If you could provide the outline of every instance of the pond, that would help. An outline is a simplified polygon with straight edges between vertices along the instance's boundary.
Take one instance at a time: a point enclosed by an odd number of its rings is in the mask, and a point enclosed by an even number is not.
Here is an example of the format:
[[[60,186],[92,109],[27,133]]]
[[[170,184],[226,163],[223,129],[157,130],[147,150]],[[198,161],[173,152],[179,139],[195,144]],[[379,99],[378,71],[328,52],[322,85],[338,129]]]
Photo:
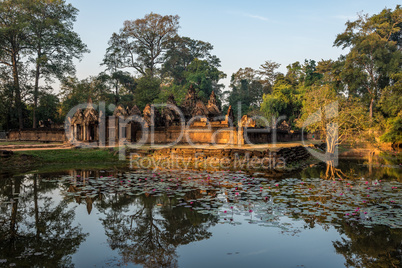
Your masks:
[[[118,170],[113,169],[95,170],[72,170],[41,174],[36,173],[3,177],[0,182],[0,266],[63,267],[113,267],[117,266],[140,267],[380,267],[400,267],[402,262],[402,172],[400,164],[359,160],[341,159],[338,168],[342,177],[325,178],[327,167],[322,163],[304,170],[276,177],[232,171],[210,172],[206,171]]]

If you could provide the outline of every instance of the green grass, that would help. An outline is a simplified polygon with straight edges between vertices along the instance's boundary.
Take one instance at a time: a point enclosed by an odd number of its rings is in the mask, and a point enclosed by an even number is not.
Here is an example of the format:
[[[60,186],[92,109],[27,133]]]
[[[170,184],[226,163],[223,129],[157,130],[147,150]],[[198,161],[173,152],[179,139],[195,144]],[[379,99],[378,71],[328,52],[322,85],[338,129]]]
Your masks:
[[[62,150],[43,150],[21,151],[15,152],[13,156],[9,158],[0,159],[0,173],[6,173],[19,174],[32,171],[39,172],[47,172],[65,170],[81,168],[86,169],[99,169],[113,167],[123,168],[128,166],[126,161],[119,160],[119,156],[116,149],[66,149]]]
[[[55,145],[61,145],[64,143],[58,142],[54,142],[44,143],[33,141],[0,141],[0,146],[15,145],[48,145],[48,144]]]

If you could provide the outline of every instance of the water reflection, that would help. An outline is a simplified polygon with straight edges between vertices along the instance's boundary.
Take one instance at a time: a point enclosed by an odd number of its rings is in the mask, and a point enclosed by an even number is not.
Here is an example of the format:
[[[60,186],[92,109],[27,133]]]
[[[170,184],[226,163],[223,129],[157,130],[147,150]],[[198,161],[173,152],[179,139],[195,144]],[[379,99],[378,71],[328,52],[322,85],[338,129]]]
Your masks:
[[[8,264],[15,264],[18,266],[30,266],[45,267],[68,266],[72,266],[70,255],[74,253],[80,244],[84,241],[87,234],[82,233],[81,227],[72,225],[75,215],[74,209],[68,209],[67,203],[63,201],[57,203],[48,195],[60,187],[58,184],[41,183],[43,176],[39,175],[29,175],[31,176],[17,177],[0,180],[0,198],[1,202],[0,227],[0,259]]]
[[[203,215],[183,207],[171,207],[177,200],[166,197],[148,197],[144,195],[138,197],[129,199],[125,198],[117,198],[117,196],[111,200],[104,201],[99,209],[104,215],[101,220],[106,232],[111,249],[117,249],[122,257],[123,263],[130,263],[140,264],[146,267],[177,267],[177,258],[176,249],[178,246],[205,239],[211,237],[212,233],[208,231],[209,227],[217,222],[216,218],[210,215]]]
[[[372,159],[370,168],[370,160],[342,161],[338,167],[322,164],[285,176],[293,178],[321,178],[316,180],[253,178],[242,173],[210,173],[195,171],[174,173],[167,171],[156,174],[149,171],[131,172],[108,170],[73,170],[63,174],[31,175],[0,180],[0,262],[15,263],[19,266],[58,267],[74,265],[71,257],[85,240],[88,235],[97,236],[100,232],[106,234],[106,242],[111,251],[119,252],[120,264],[150,267],[178,267],[180,260],[178,247],[211,239],[215,235],[217,224],[228,223],[232,225],[253,223],[248,228],[259,230],[268,226],[296,235],[304,230],[292,230],[291,224],[281,225],[282,220],[303,222],[306,229],[317,230],[319,225],[327,231],[336,229],[339,235],[332,242],[334,251],[344,257],[346,267],[399,267],[402,256],[402,230],[397,222],[401,209],[399,189],[391,181],[400,179],[400,168],[392,162],[376,164],[378,160]],[[74,225],[76,205],[84,207],[90,217],[94,217],[100,222],[103,229],[92,229],[89,234],[84,233],[79,225]],[[372,195],[353,216],[343,216],[358,205],[368,190]],[[370,221],[381,211],[387,211],[386,221]],[[244,247],[261,237],[255,236],[246,241],[237,241]],[[382,180],[388,181],[377,187],[375,181]],[[367,178],[373,178],[369,185],[364,184]],[[78,222],[85,220],[82,215],[77,218]],[[256,262],[253,266],[262,265]],[[396,199],[396,203],[388,202]]]
[[[340,159],[339,163],[336,167],[332,160],[325,163],[322,162],[311,167],[303,170],[294,177],[303,178],[311,178],[334,179],[338,178],[347,179],[354,179],[369,178],[379,180],[389,180],[393,179],[398,181],[402,181],[402,159],[396,157],[389,154],[382,153],[381,156],[377,156],[369,155],[365,158],[357,159]],[[288,177],[293,175],[287,174]]]
[[[358,224],[343,222],[337,229],[340,234],[346,235],[347,238],[342,238],[339,240],[333,242],[336,252],[343,255],[345,259],[345,266],[350,267],[365,267],[369,268],[382,267],[402,267],[402,229],[392,229],[385,226],[377,225],[372,228],[368,228],[362,225]]]

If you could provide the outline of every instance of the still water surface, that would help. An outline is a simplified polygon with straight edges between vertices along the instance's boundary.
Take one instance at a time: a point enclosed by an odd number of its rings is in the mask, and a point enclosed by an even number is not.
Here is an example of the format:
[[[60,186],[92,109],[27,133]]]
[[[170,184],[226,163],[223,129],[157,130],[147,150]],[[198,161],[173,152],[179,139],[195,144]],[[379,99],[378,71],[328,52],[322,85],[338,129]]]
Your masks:
[[[364,160],[341,160],[338,173],[341,177],[325,178],[327,168],[324,163],[301,171],[279,177],[228,171],[213,172],[201,171],[99,170],[71,170],[54,173],[7,176],[0,180],[0,266],[72,267],[113,267],[118,266],[141,267],[372,267],[402,267],[402,173],[400,163],[374,162],[369,164]]]

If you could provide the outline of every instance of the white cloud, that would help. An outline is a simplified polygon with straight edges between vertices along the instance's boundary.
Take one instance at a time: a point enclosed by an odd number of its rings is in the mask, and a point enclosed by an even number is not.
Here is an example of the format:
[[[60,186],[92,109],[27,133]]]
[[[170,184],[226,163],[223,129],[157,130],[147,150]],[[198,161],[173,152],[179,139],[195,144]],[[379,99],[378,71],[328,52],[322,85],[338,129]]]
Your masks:
[[[241,16],[244,17],[246,17],[258,20],[263,21],[274,23],[276,23],[276,21],[272,20],[267,17],[255,14],[248,13],[242,12],[233,12],[229,11],[228,13]]]
[[[265,21],[269,21],[269,19],[265,17],[257,15],[250,14],[246,13],[243,13],[245,14],[241,14],[244,16],[260,20]]]

